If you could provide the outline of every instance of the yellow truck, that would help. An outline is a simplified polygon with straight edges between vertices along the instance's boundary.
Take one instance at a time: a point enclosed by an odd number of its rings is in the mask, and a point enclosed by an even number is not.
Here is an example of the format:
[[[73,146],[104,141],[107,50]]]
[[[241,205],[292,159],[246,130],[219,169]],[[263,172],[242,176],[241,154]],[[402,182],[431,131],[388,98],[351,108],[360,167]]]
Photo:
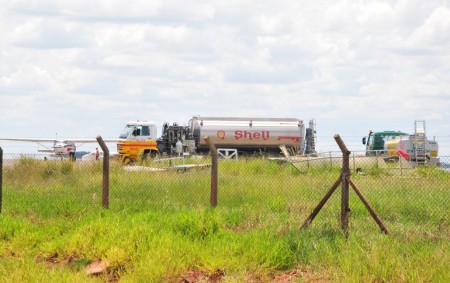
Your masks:
[[[157,141],[156,143],[157,128],[154,122],[138,120],[136,121],[127,121],[125,127],[119,137],[121,139],[117,144],[117,149],[123,164],[132,164],[142,158],[153,157],[158,154]]]

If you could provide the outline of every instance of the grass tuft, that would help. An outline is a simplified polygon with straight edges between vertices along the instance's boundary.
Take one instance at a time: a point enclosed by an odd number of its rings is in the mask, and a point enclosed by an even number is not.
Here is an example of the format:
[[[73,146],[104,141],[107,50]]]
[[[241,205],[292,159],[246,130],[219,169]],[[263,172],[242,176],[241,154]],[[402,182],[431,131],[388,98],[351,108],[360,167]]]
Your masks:
[[[449,282],[450,278],[449,264],[450,232],[448,205],[450,197],[449,174],[437,169],[419,168],[407,177],[395,176],[379,168],[364,175],[353,175],[353,179],[390,230],[389,236],[382,234],[362,203],[352,192],[350,198],[350,237],[347,241],[339,226],[340,196],[338,189],[307,229],[299,228],[341,173],[338,167],[325,166],[299,172],[288,164],[264,159],[244,158],[239,161],[219,161],[219,202],[216,208],[210,208],[210,172],[206,170],[159,172],[128,172],[119,164],[112,162],[110,176],[110,210],[102,209],[102,162],[66,162],[58,160],[43,161],[22,157],[12,165],[4,168],[3,209],[0,219],[0,282],[91,282],[120,280],[126,282],[176,282],[182,280],[233,282],[259,281],[300,282],[320,281],[367,282]],[[86,268],[95,261],[108,263],[106,270],[98,277],[86,276]]]

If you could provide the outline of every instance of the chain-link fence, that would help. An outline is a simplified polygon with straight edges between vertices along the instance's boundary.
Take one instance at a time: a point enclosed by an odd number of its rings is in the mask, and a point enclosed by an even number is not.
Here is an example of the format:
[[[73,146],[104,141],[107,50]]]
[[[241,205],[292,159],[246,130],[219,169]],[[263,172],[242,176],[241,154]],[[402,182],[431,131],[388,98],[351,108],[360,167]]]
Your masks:
[[[327,153],[309,157],[288,157],[237,156],[233,159],[219,159],[217,181],[217,208],[224,213],[239,211],[242,219],[236,219],[236,229],[264,228],[281,230],[299,228],[334,184],[340,177],[343,160],[341,153]],[[450,168],[450,157],[441,155],[438,166],[418,166],[400,158],[395,160],[378,157],[368,157],[352,153],[349,162],[352,182],[357,186],[373,209],[391,231],[427,231],[431,234],[449,232]],[[102,208],[103,161],[93,158],[74,162],[40,155],[3,155],[2,213],[28,218],[82,215]],[[178,211],[185,209],[207,208],[211,206],[211,156],[183,156],[182,157],[146,159],[132,166],[124,166],[118,161],[111,159],[109,169],[109,207],[110,211],[137,212],[152,210]],[[350,229],[375,232],[378,228],[365,206],[354,192],[349,189]],[[340,186],[324,206],[311,225],[325,230],[339,225],[341,200]],[[236,217],[234,212],[229,217]]]

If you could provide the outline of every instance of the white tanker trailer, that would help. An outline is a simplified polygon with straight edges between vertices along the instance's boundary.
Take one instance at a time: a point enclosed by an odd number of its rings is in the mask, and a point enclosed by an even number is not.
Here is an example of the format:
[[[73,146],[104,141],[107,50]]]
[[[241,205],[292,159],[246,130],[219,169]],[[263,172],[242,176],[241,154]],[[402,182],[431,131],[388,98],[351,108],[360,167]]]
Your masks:
[[[168,153],[179,152],[181,146],[185,152],[208,152],[209,146],[203,138],[208,136],[211,142],[215,144],[217,148],[229,148],[236,149],[241,152],[280,152],[279,146],[283,145],[298,152],[303,153],[305,146],[305,128],[302,120],[295,118],[250,118],[228,117],[209,117],[195,116],[189,121],[188,126],[180,126],[176,123],[170,126],[168,123],[164,123],[162,136],[157,141],[159,151]]]

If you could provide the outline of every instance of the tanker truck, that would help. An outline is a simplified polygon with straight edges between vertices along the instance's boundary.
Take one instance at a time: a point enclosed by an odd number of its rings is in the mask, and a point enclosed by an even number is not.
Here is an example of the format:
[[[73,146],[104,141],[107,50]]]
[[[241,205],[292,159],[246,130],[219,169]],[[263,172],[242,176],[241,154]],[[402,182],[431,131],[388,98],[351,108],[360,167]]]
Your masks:
[[[396,160],[400,156],[401,156],[410,161],[420,164],[435,165],[439,166],[438,149],[438,143],[433,140],[428,140],[426,136],[425,125],[425,120],[416,120],[414,134],[409,134],[399,131],[389,131],[375,132],[369,131],[369,135],[362,140],[366,147],[366,156],[384,156],[389,160]]]
[[[275,154],[280,152],[279,147],[284,144],[287,148],[299,153],[315,153],[315,147],[314,123],[310,121],[310,127],[306,129],[302,120],[295,118],[250,118],[228,117],[211,117],[193,116],[186,126],[181,126],[177,123],[170,124],[166,122],[162,125],[162,136],[157,138],[156,125],[148,121],[127,121],[125,128],[120,136],[121,140],[117,145],[118,152],[124,164],[132,163],[144,157],[166,154],[170,156],[183,153],[196,154],[209,152],[209,146],[203,138],[207,135],[211,142],[215,144],[217,148],[234,149],[242,153],[258,153]]]
[[[422,136],[414,135],[409,135],[399,136],[385,143],[385,149],[387,156],[394,157],[401,156],[410,161],[423,165],[432,165],[439,166],[440,164],[438,156],[438,143],[433,140],[427,140]]]

